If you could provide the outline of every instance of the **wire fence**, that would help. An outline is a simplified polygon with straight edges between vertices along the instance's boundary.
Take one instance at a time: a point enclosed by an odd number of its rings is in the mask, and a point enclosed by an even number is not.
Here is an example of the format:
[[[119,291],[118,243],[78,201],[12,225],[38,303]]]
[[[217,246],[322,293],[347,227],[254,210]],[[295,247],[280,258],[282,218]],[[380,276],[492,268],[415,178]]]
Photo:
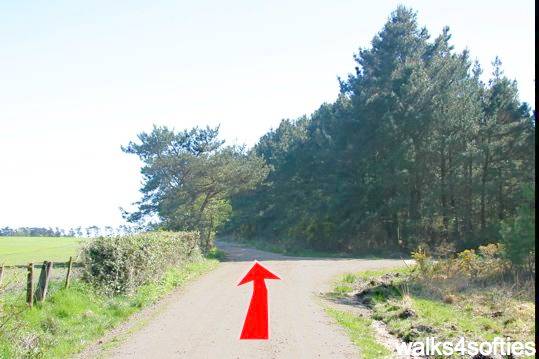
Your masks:
[[[4,296],[16,294],[26,294],[26,303],[31,307],[36,303],[44,302],[50,294],[51,283],[55,283],[55,288],[68,288],[71,282],[77,264],[71,256],[67,262],[59,262],[45,261],[41,264],[30,263],[24,266],[20,265],[14,265],[8,266],[0,265],[0,296]]]

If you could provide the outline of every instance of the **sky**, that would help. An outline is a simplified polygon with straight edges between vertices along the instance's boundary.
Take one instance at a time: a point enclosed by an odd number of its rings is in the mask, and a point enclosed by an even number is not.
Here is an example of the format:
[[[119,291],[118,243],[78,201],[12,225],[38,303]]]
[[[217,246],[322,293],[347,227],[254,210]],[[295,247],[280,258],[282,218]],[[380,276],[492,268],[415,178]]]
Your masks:
[[[127,208],[140,197],[140,162],[132,155],[123,154],[120,147],[135,139],[139,132],[151,130],[153,124],[168,126],[179,130],[195,126],[220,125],[222,138],[231,143],[253,145],[262,134],[278,126],[281,119],[310,114],[324,102],[332,102],[338,94],[338,78],[354,71],[353,55],[361,47],[366,47],[399,3],[418,11],[418,20],[434,37],[448,24],[453,35],[452,40],[456,50],[470,49],[472,58],[480,60],[486,74],[490,73],[490,64],[496,55],[501,57],[506,76],[518,81],[521,99],[535,106],[535,7],[533,1],[431,1],[358,1],[339,0],[257,1],[253,0],[201,1],[30,1],[0,1],[0,226],[116,226],[123,223],[119,208]]]

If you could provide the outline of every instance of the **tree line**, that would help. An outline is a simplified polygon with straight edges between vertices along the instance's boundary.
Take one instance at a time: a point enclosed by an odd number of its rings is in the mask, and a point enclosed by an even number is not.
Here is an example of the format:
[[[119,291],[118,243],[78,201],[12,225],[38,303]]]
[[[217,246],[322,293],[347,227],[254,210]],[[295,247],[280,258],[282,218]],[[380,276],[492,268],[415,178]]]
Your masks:
[[[323,105],[309,117],[282,121],[279,127],[262,137],[254,150],[272,169],[265,183],[254,190],[232,199],[234,214],[229,229],[243,237],[285,241],[318,249],[357,252],[379,250],[409,250],[421,245],[435,248],[462,249],[500,240],[500,227],[504,221],[514,216],[519,205],[524,203],[523,186],[535,187],[535,116],[528,105],[519,101],[517,83],[504,76],[499,58],[494,60],[492,76],[485,84],[481,79],[481,66],[470,59],[468,51],[456,52],[450,42],[451,35],[448,28],[431,40],[427,30],[418,26],[415,12],[400,6],[372,41],[371,48],[362,49],[355,55],[356,71],[340,81],[341,90],[336,102]]]
[[[374,36],[370,47],[361,49],[354,56],[357,65],[354,72],[340,80],[340,91],[335,102],[322,104],[312,115],[283,120],[278,127],[264,135],[252,149],[226,147],[217,139],[218,129],[196,129],[180,132],[157,126],[152,132],[139,134],[139,141],[130,143],[123,151],[138,155],[145,164],[142,170],[145,179],[138,211],[125,215],[134,222],[145,216],[154,219],[153,226],[186,230],[195,228],[207,234],[204,246],[211,242],[211,234],[218,230],[244,238],[270,241],[285,246],[354,253],[385,251],[407,252],[420,246],[443,253],[501,241],[515,224],[522,208],[533,208],[535,201],[535,114],[526,103],[519,101],[517,83],[505,76],[499,59],[495,58],[490,79],[484,83],[480,63],[472,60],[468,51],[457,52],[450,43],[451,35],[447,27],[434,39],[418,24],[415,11],[401,6],[394,11],[380,32]],[[529,250],[534,249],[528,237],[524,236]]]
[[[0,228],[0,237],[5,236],[30,237],[89,237],[106,236],[131,233],[136,232],[138,228],[128,225],[121,225],[116,227],[108,226],[101,227],[96,225],[85,227],[80,226],[67,229],[56,227],[20,227],[14,228],[7,226]]]
[[[13,228],[6,226],[0,229],[0,236],[8,236],[31,237],[50,237],[71,236],[69,235],[76,236],[76,230],[74,229],[66,230],[62,228],[54,227],[56,228],[48,227],[21,227]],[[79,229],[82,236],[82,231],[80,227]]]

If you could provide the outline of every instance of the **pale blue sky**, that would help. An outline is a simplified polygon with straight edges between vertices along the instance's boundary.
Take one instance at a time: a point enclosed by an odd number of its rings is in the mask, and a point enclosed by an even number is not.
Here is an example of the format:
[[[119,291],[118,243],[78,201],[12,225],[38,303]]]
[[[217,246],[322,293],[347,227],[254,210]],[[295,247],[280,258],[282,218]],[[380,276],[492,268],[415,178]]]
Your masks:
[[[417,9],[420,24],[426,25],[432,35],[438,34],[444,25],[450,25],[456,49],[470,48],[472,57],[478,58],[488,73],[493,56],[501,56],[506,74],[518,81],[522,99],[534,104],[535,54],[534,1],[388,1],[305,0],[297,1],[65,1],[0,1],[0,226],[38,226],[117,225],[123,223],[118,209],[139,199],[139,163],[135,158],[122,153],[119,148],[141,131],[150,129],[153,123],[181,129],[198,125],[221,125],[222,137],[231,142],[254,144],[258,138],[281,120],[311,113],[323,102],[334,100],[338,92],[337,78],[354,70],[353,54],[360,47],[367,47],[374,34],[380,30],[392,10],[400,3]]]

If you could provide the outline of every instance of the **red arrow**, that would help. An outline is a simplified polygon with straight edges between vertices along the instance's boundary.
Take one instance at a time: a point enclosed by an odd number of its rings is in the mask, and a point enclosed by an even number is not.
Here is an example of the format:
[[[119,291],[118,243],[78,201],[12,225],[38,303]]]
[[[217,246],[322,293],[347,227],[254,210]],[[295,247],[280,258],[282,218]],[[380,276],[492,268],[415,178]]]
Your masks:
[[[256,261],[255,262],[252,267],[237,286],[253,281],[254,283],[253,288],[254,286],[253,292],[241,334],[240,339],[268,339],[268,298],[267,289],[265,283],[265,279],[281,279],[269,271]]]

